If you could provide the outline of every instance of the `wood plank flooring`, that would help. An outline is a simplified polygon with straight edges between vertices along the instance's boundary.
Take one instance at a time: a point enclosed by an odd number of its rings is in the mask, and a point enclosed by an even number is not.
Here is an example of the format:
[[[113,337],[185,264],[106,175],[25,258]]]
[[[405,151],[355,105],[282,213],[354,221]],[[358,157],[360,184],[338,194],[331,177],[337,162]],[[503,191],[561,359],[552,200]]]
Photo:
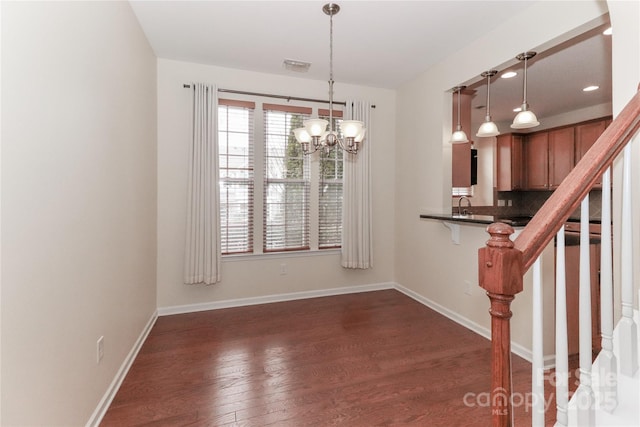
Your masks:
[[[490,342],[395,290],[380,291],[159,317],[103,420],[102,426],[445,426],[486,426],[490,424],[490,411],[482,397],[490,388]],[[530,363],[513,356],[514,390],[524,395],[532,389]],[[523,404],[515,409],[516,425],[530,425],[530,414]],[[552,409],[548,414],[548,425],[553,425]]]

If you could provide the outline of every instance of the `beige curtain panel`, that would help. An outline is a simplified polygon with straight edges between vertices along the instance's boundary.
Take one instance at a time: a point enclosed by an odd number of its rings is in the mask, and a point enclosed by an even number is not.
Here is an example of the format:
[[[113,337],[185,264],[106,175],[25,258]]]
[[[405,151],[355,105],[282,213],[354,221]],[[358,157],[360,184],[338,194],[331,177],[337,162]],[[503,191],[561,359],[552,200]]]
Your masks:
[[[217,86],[195,83],[193,94],[192,136],[190,149],[188,187],[187,223],[184,268],[184,284],[213,284],[220,281],[220,267],[221,261],[218,171],[217,114]]]

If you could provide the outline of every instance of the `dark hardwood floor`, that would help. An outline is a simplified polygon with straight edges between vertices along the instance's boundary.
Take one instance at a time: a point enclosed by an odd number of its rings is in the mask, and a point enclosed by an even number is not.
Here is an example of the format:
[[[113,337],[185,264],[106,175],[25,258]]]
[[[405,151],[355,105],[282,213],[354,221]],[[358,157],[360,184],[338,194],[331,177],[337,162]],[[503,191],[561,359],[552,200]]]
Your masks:
[[[490,422],[487,394],[490,384],[490,342],[395,290],[380,291],[159,317],[104,418],[101,426],[267,426],[488,426]],[[531,391],[531,368],[529,363],[513,355],[514,390],[525,395]],[[516,425],[530,425],[530,412],[522,405],[515,408]],[[547,425],[553,425],[555,411],[552,403]]]

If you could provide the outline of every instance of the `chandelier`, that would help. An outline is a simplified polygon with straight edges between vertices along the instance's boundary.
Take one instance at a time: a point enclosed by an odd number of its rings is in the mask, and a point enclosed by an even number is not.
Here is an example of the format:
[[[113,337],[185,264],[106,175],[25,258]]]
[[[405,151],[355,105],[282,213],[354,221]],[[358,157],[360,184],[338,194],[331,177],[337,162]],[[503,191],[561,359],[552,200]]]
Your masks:
[[[366,131],[363,122],[355,120],[342,120],[340,127],[342,139],[334,129],[333,120],[333,87],[334,83],[333,76],[333,16],[339,12],[340,8],[336,3],[329,3],[324,5],[322,9],[324,13],[330,17],[330,49],[329,62],[330,66],[329,85],[329,121],[318,118],[313,118],[302,122],[304,127],[293,130],[296,140],[301,144],[303,153],[307,155],[311,154],[316,151],[323,149],[327,152],[331,151],[336,146],[349,153],[356,154],[363,140]]]

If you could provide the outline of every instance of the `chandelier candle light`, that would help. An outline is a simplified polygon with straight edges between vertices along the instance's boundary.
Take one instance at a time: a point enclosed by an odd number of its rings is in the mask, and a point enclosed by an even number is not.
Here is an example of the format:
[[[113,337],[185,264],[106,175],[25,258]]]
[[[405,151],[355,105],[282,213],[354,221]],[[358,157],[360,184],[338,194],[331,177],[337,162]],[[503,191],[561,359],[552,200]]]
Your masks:
[[[462,129],[461,124],[460,114],[461,106],[461,91],[467,87],[465,86],[457,86],[453,88],[453,92],[457,92],[458,96],[457,109],[457,122],[456,129],[453,133],[450,142],[453,144],[465,143],[469,141],[466,134]]]
[[[527,60],[533,58],[537,53],[533,51],[529,51],[520,54],[515,58],[524,62],[523,98],[523,102],[521,107],[521,111],[517,114],[510,128],[518,129],[522,129],[535,127],[540,124],[533,112],[529,110],[529,106],[527,102]]]
[[[330,63],[329,90],[329,121],[317,118],[310,119],[303,122],[303,128],[298,128],[293,130],[295,138],[301,144],[304,155],[308,155],[322,148],[327,152],[336,146],[349,153],[356,154],[363,140],[366,131],[363,122],[355,120],[343,120],[340,125],[343,138],[339,137],[337,132],[333,128],[333,16],[339,12],[340,8],[336,3],[328,3],[323,6],[323,12],[330,16]]]
[[[490,110],[490,78],[497,74],[497,70],[491,70],[482,73],[481,76],[487,78],[487,90],[486,113],[485,122],[481,125],[476,135],[478,137],[491,137],[499,135],[500,133],[495,123],[491,121]]]

